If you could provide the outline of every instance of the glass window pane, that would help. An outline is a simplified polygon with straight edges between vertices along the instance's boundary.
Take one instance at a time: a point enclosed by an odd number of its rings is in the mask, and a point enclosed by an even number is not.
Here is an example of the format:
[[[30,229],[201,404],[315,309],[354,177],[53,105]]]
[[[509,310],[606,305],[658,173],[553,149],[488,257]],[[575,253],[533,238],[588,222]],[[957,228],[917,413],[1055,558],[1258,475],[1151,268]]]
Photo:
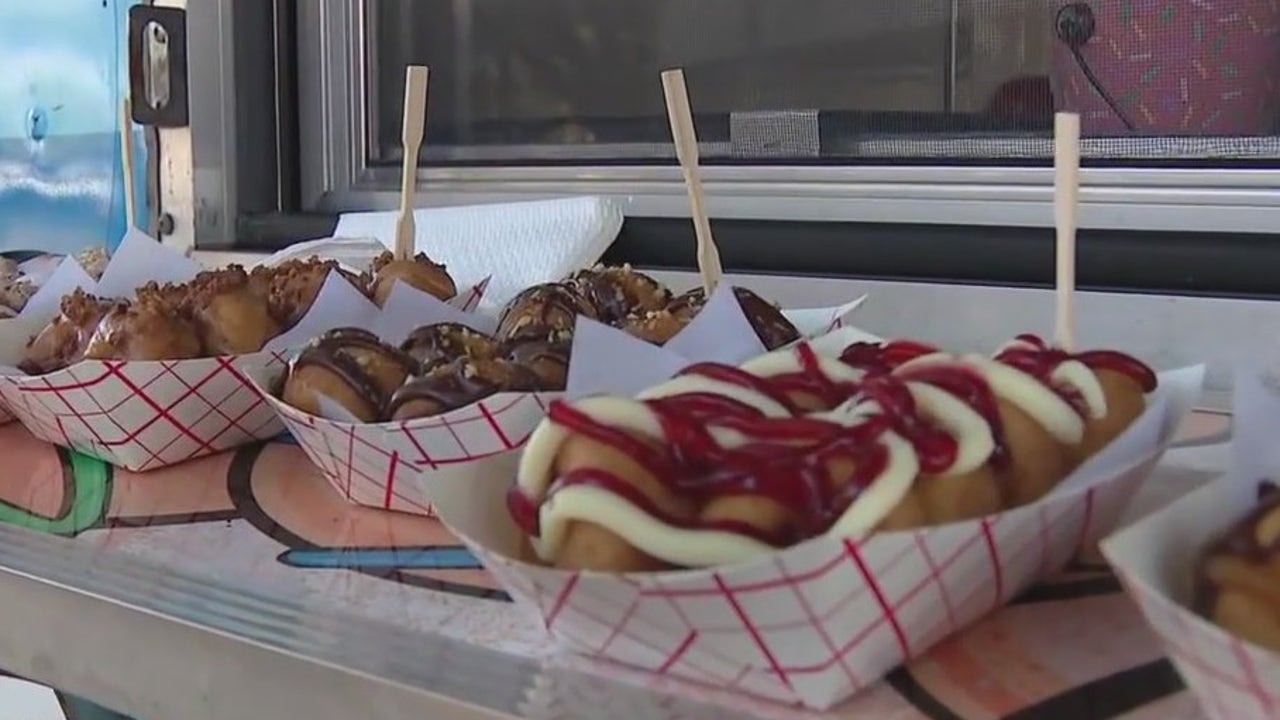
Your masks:
[[[663,160],[672,156],[658,73],[678,65],[686,71],[705,160],[746,162],[905,162],[1042,161],[1052,152],[1049,140],[1054,108],[1081,112],[1086,155],[1125,162],[1265,160],[1280,157],[1275,78],[1280,70],[1280,9],[1270,0],[1215,0],[1211,3],[1144,0],[517,0],[371,0],[366,3],[371,162],[397,162],[404,64],[432,65],[427,161],[630,163]]]

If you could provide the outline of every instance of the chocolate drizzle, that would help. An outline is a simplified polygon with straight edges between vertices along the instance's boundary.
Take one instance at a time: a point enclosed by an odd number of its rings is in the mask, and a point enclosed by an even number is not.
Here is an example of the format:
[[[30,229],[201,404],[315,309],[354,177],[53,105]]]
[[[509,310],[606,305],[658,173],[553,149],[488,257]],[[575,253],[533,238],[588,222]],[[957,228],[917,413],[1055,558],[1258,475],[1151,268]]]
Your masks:
[[[483,399],[500,392],[532,392],[538,390],[539,380],[528,368],[503,361],[483,360],[464,357],[427,375],[410,380],[393,394],[386,405],[384,416],[393,417],[409,403],[417,401],[426,401],[433,404],[438,410],[460,407]]]
[[[671,292],[654,278],[625,267],[600,267],[579,271],[570,277],[569,282],[598,310],[601,320],[611,324],[621,323],[629,317],[646,312],[662,309],[671,299]]]
[[[519,366],[534,369],[540,364],[552,364],[563,370],[567,376],[571,347],[571,341],[531,341],[509,342],[501,345],[498,352],[499,356]],[[559,387],[550,387],[540,379],[538,391],[563,390],[563,386]]]
[[[530,339],[557,339],[572,333],[578,314],[596,320],[597,314],[593,306],[568,283],[548,283],[528,288],[517,295],[507,306],[501,316],[496,336],[501,340]]]
[[[309,344],[291,363],[291,372],[295,372],[299,367],[314,366],[323,368],[340,378],[374,408],[381,408],[385,401],[385,396],[372,375],[362,367],[356,358],[350,353],[350,349],[357,348],[380,354],[384,359],[400,364],[407,374],[412,374],[416,366],[412,358],[398,350],[383,344],[375,334],[359,328],[340,328],[329,331]]]
[[[440,367],[447,365],[464,356],[487,358],[492,356],[495,350],[494,343],[491,338],[467,326],[457,323],[439,323],[418,328],[411,333],[399,348],[420,364],[420,372],[424,374],[429,373]]]

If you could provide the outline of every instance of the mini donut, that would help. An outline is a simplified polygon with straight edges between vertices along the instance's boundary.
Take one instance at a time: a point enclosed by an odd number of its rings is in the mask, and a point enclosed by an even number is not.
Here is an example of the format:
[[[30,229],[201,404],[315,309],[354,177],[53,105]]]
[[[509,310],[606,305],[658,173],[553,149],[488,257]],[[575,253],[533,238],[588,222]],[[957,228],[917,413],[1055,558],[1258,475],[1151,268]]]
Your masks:
[[[553,470],[553,477],[564,477],[576,472],[585,472],[615,479],[626,484],[661,514],[678,522],[696,520],[698,509],[694,502],[673,492],[644,466],[631,457],[608,445],[575,433],[566,440],[557,453]],[[582,521],[572,521],[566,524],[563,538],[551,563],[555,567],[610,572],[641,572],[662,570],[672,566],[645,553],[613,531],[600,524]],[[652,442],[646,438],[636,438],[642,442]]]
[[[187,301],[188,308],[196,324],[205,353],[216,355],[248,354],[261,350],[266,343],[282,331],[281,325],[273,315],[267,297],[255,291],[249,281],[249,276],[241,266],[234,265],[222,270],[202,273],[192,282]]]
[[[517,340],[504,343],[498,347],[497,356],[515,364],[528,368],[539,380],[538,389],[542,391],[562,391],[566,387],[571,349],[571,342],[555,342],[535,340]]]
[[[119,301],[104,315],[85,348],[84,357],[92,359],[146,361],[192,359],[200,357],[203,349],[196,327],[180,310],[168,295],[160,294],[144,294],[141,290],[134,302]]]
[[[534,391],[539,383],[538,378],[528,369],[505,360],[477,358],[462,356],[449,365],[438,367],[433,371],[407,382],[393,393],[387,405],[385,415],[391,420],[398,421],[432,416],[468,405],[500,392]]]
[[[388,251],[376,258],[372,266],[373,277],[369,286],[369,294],[379,306],[383,305],[389,296],[396,282],[402,282],[416,289],[442,300],[449,300],[457,295],[457,288],[454,280],[447,271],[445,265],[436,263],[423,253],[419,253],[411,259],[397,259]]]
[[[1074,468],[1114,440],[1145,412],[1147,406],[1146,395],[1156,389],[1156,378],[1149,368],[1142,366],[1134,372],[1123,372],[1103,367],[1092,367],[1105,397],[1107,412],[1101,419],[1086,416],[1084,436],[1080,443],[1068,449],[1068,458]],[[1090,364],[1088,359],[1083,359],[1086,365]]]
[[[83,359],[85,350],[102,318],[113,305],[112,301],[100,299],[77,289],[62,299],[60,315],[29,341],[25,349],[23,358],[19,365],[20,369],[30,374],[46,374],[69,366]]]
[[[1200,614],[1234,635],[1270,650],[1280,652],[1280,565],[1277,561],[1280,550],[1280,493],[1267,484],[1262,490],[1259,504],[1205,549],[1195,568],[1193,608]]]
[[[353,416],[363,422],[377,422],[388,397],[408,378],[415,368],[414,360],[398,350],[383,343],[373,333],[357,328],[343,328],[327,332],[308,345],[291,363],[281,391],[281,399],[289,405],[313,415],[322,415],[321,397],[337,403]]]
[[[686,313],[676,314],[664,309],[647,312],[642,315],[634,315],[628,318],[622,325],[621,329],[634,337],[656,345],[663,345],[677,335],[688,323],[692,316]]]
[[[308,312],[331,272],[338,272],[362,292],[368,284],[366,278],[343,268],[337,261],[309,258],[290,260],[273,267],[257,266],[250,271],[250,284],[253,291],[267,298],[272,314],[284,329],[292,328]]]
[[[899,366],[896,372],[910,374],[932,367],[961,366],[987,384],[994,398],[994,412],[1002,435],[1004,452],[999,464],[993,468],[997,473],[1005,507],[1016,507],[1037,500],[1054,487],[1072,469],[1066,454],[1067,447],[1079,441],[1083,431],[1083,423],[1077,410],[1053,389],[1036,377],[998,360],[973,355],[960,357],[943,353],[918,356]]]
[[[420,364],[421,374],[429,373],[441,366],[448,365],[462,357],[485,359],[494,357],[498,350],[498,345],[493,338],[472,328],[456,323],[439,323],[414,329],[399,348]]]
[[[1076,411],[1079,428],[1070,440],[1060,432],[1055,438],[1062,447],[1063,465],[1059,480],[1117,437],[1146,410],[1146,394],[1155,390],[1158,380],[1153,370],[1137,359],[1114,350],[1096,350],[1072,354],[1051,346],[1034,334],[1022,334],[995,355],[997,361],[1034,377],[1045,387],[1051,390]],[[1038,486],[1022,487],[1021,501],[1037,500],[1055,484],[1042,481]],[[1037,404],[1042,408],[1050,405],[1047,399]]]
[[[578,271],[566,281],[575,287],[598,311],[600,320],[609,324],[619,324],[631,316],[644,314],[662,309],[672,300],[671,292],[664,285],[648,275],[634,270],[628,265],[617,267],[597,266],[591,269]]]
[[[779,308],[745,287],[735,286],[733,290],[736,298],[746,317],[767,350],[774,350],[798,340],[800,336],[798,329],[788,320]],[[707,299],[704,288],[695,288],[673,299],[667,307],[668,311],[687,323],[704,307]]]
[[[496,337],[500,342],[530,339],[553,342],[567,341],[571,337],[579,315],[595,320],[599,318],[596,308],[571,285],[566,283],[547,283],[533,286],[524,290],[509,302],[501,314]]]

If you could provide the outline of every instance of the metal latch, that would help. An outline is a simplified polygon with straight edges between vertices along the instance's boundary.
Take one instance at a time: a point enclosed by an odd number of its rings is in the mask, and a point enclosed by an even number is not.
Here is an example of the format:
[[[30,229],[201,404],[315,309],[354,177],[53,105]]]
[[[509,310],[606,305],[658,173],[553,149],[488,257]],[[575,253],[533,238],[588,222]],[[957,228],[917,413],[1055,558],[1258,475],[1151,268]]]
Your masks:
[[[144,125],[158,127],[185,127],[189,122],[187,79],[187,38],[185,9],[137,5],[130,8],[128,41],[130,94],[134,122]]]

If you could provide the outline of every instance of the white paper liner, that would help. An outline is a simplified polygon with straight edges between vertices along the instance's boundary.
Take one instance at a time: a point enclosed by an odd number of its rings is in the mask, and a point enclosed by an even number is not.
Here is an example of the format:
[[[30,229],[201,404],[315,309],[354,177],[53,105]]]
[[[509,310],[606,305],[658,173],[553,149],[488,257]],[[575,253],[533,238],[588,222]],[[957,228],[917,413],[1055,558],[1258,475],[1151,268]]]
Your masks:
[[[717,288],[697,315],[665,345],[659,347],[631,336],[621,330],[580,317],[576,326],[565,394],[573,398],[599,393],[633,395],[670,377],[688,365],[699,362],[740,363],[764,353],[766,349],[752,328],[728,283]],[[866,300],[866,295],[841,305],[823,308],[783,310],[783,315],[794,324],[803,338],[810,339],[832,334],[845,327],[849,319]],[[873,338],[863,332],[860,337]]]
[[[61,298],[79,288],[88,290],[95,286],[95,281],[72,256],[66,256],[59,261],[53,271],[44,278],[37,292],[30,297],[23,309],[16,317],[0,320],[0,337],[17,330],[22,332],[41,318],[50,318],[59,313]],[[0,366],[12,367],[20,363],[23,344],[13,346],[0,346]],[[13,421],[15,416],[0,396],[0,425]]]
[[[1103,542],[1102,551],[1163,645],[1210,720],[1273,720],[1280,716],[1280,655],[1234,636],[1189,609],[1194,568],[1205,546],[1256,506],[1258,481],[1280,479],[1280,398],[1254,374],[1238,372],[1235,384],[1231,460],[1227,474]]]
[[[396,422],[357,423],[336,404],[322,404],[324,418],[307,414],[272,397],[266,384],[259,389],[308,456],[343,497],[358,504],[422,514],[435,514],[426,485],[470,477],[469,465],[522,446],[545,415],[547,404],[562,393],[504,393],[436,416]],[[637,340],[619,330],[579,318],[571,354],[569,386],[582,388],[586,377],[599,392],[626,392],[638,379],[645,386],[667,377],[693,362],[724,358],[725,348],[757,348],[741,360],[763,350],[736,302],[720,302],[718,291],[699,316],[707,316],[692,332],[682,333],[684,355]],[[389,299],[380,317],[365,324],[391,343],[398,343],[413,328],[452,318],[488,333],[496,324],[477,314],[448,318],[416,310],[416,299],[406,294],[401,301]],[[842,306],[796,311],[806,333],[820,333],[839,326],[863,302],[861,298]],[[736,332],[726,333],[723,328],[736,328]]]
[[[490,458],[464,483],[426,485],[441,519],[461,538],[517,601],[534,611],[564,649],[662,675],[826,710],[1010,599],[1036,581],[1055,572],[1079,551],[1114,530],[1137,486],[1155,466],[1200,391],[1203,366],[1160,374],[1161,385],[1145,413],[1115,444],[1120,450],[1066,478],[1057,490],[1036,503],[982,519],[911,531],[875,535],[860,543],[829,537],[818,538],[755,561],[720,568],[648,574],[608,574],[558,570],[521,562],[523,541],[508,514],[505,498],[518,459],[516,452]],[[854,337],[874,337],[851,330]]]
[[[276,436],[285,428],[254,385],[270,386],[280,376],[291,353],[316,334],[341,326],[368,327],[379,310],[338,273],[332,273],[300,323],[253,354],[172,361],[82,361],[70,367],[41,376],[28,376],[15,369],[27,341],[58,313],[61,298],[78,287],[103,297],[129,297],[146,281],[185,282],[205,268],[136,230],[126,235],[97,284],[85,283],[87,275],[63,264],[33,300],[39,300],[32,312],[0,325],[0,392],[5,408],[39,439],[90,454],[134,471],[151,470]],[[469,286],[448,304],[429,298],[445,312],[460,313],[478,304],[488,280]],[[399,283],[391,294],[397,299],[422,293]]]

